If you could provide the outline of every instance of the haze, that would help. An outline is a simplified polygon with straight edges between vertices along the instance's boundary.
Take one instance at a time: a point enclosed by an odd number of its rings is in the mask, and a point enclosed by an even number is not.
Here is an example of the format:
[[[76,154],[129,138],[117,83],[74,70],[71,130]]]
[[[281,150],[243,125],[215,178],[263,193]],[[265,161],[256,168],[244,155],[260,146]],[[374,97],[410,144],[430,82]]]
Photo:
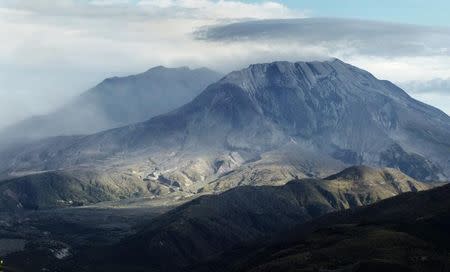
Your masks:
[[[403,87],[414,97],[450,113],[449,77],[450,73],[450,31],[444,22],[433,21],[422,27],[423,20],[414,20],[419,5],[414,5],[404,13],[411,13],[411,21],[406,22],[404,18],[361,13],[360,18],[332,19],[319,17],[329,15],[330,3],[326,1],[310,6],[292,1],[214,1],[110,0],[80,1],[72,0],[50,1],[43,0],[29,1],[18,1],[0,2],[0,34],[3,38],[0,48],[0,128],[32,115],[47,113],[108,77],[136,74],[156,65],[200,67],[207,67],[224,74],[252,63],[286,60],[291,61],[325,59],[336,57],[370,71],[380,78],[391,80]],[[258,26],[263,26],[263,34]],[[435,82],[441,82],[438,88]]]

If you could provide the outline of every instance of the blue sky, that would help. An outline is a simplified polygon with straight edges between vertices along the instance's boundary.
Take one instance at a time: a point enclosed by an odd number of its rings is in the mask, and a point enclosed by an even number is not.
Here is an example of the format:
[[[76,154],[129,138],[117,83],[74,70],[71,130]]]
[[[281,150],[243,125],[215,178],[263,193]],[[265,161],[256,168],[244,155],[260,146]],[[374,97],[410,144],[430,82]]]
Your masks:
[[[284,0],[276,2],[282,3],[292,8],[310,11],[310,16],[332,17],[359,18],[363,19],[378,20],[427,25],[450,26],[450,1],[446,0],[367,0],[310,0],[306,1],[302,0]],[[265,2],[259,1],[249,0],[246,2]]]

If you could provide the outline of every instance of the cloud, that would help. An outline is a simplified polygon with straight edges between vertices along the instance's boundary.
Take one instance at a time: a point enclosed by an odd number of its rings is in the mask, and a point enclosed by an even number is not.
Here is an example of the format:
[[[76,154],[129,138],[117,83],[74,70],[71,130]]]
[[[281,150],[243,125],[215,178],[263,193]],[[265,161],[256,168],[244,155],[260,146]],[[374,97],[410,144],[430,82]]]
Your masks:
[[[450,56],[450,28],[427,27],[423,26],[351,19],[323,18],[306,18],[302,19],[264,20],[259,20],[207,27],[195,33],[198,39],[214,41],[226,41],[230,42],[249,41],[274,41],[293,42],[303,45],[310,44],[346,55],[357,55],[388,57],[423,56]]]
[[[296,61],[337,57],[368,70],[380,77],[399,82],[416,80],[429,80],[436,77],[445,78],[450,74],[450,58],[447,47],[450,43],[446,29],[353,20],[321,19],[291,19],[308,16],[305,12],[291,9],[276,1],[249,3],[245,1],[178,0],[5,0],[0,2],[0,88],[0,117],[0,127],[33,114],[48,112],[107,77],[139,73],[157,65],[198,67],[204,66],[224,72],[241,68],[253,63],[281,60]]]
[[[285,18],[302,16],[301,12],[296,12],[279,3],[275,2],[251,3],[246,3],[239,1],[224,1],[196,0],[144,0],[137,3],[143,7],[151,7],[171,9],[177,11],[179,15],[183,15],[185,17],[220,20],[228,20],[237,19],[241,20],[245,18]]]
[[[114,16],[127,20],[131,18],[150,19],[167,19],[167,16],[181,18],[213,19],[215,21],[235,19],[235,20],[250,19],[287,18],[304,17],[302,12],[290,9],[284,5],[277,2],[267,1],[260,3],[246,3],[242,1],[214,0],[60,0],[56,1],[48,0],[6,0],[2,5],[5,9],[27,12],[47,16],[97,18]]]
[[[281,19],[255,20],[210,26],[206,26],[196,31],[194,35],[197,39],[215,44],[228,45],[246,44],[248,48],[259,47],[273,48],[267,52],[267,56],[276,57],[280,56],[278,52],[284,52],[287,60],[298,57],[309,59],[318,59],[330,57],[336,57],[370,71],[380,78],[386,79],[396,82],[415,98],[436,106],[450,114],[450,85],[448,80],[430,80],[437,77],[447,78],[450,73],[450,28],[434,27],[353,19],[323,18],[303,18],[301,19]]]
[[[450,78],[445,79],[439,78],[428,80],[422,80],[424,81],[417,80],[397,83],[400,87],[406,90],[415,98],[419,100],[435,106],[439,108],[445,112],[450,115]]]
[[[414,93],[422,94],[431,93],[436,93],[450,96],[450,78],[446,79],[436,78],[431,80],[425,81],[412,81],[401,83],[402,86],[407,89]]]
[[[281,4],[274,2],[267,2],[251,4],[238,1],[182,0],[135,1],[113,0],[32,0],[5,0],[0,3],[0,36],[3,40],[0,44],[0,117],[0,127],[31,115],[48,112],[61,105],[70,98],[91,87],[106,77],[138,73],[156,65],[177,66],[188,65],[192,67],[206,66],[223,71],[238,67],[224,61],[232,56],[236,56],[243,60],[248,60],[247,53],[241,45],[229,46],[212,46],[207,42],[194,40],[191,33],[200,26],[251,19],[275,18],[279,17],[286,18],[302,16],[301,12],[291,10]]]

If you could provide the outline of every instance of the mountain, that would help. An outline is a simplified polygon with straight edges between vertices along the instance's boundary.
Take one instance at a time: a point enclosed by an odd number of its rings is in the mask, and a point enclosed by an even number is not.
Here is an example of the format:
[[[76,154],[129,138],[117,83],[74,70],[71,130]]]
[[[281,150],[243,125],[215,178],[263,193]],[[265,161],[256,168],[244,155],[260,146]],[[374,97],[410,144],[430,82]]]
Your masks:
[[[86,136],[79,136],[51,138],[5,151],[0,154],[0,172],[5,176],[27,172],[71,168],[86,166],[96,168],[120,170],[139,169],[150,174],[156,169],[162,173],[158,176],[178,183],[181,190],[195,193],[205,187],[214,188],[212,182],[237,171],[246,171],[245,167],[249,165],[275,173],[287,165],[293,177],[321,177],[354,164],[397,168],[416,179],[426,181],[446,180],[450,175],[450,117],[436,109],[413,99],[402,90],[388,81],[379,80],[367,72],[336,59],[322,62],[278,62],[252,65],[245,69],[233,72],[208,87],[192,101],[169,113],[157,116],[147,121]],[[282,176],[277,182],[286,181]]]
[[[186,67],[176,68],[167,68],[159,66],[140,74],[123,77],[114,77],[106,79],[96,86],[84,93],[56,111],[46,115],[32,117],[4,129],[0,133],[0,142],[4,145],[13,141],[30,140],[54,136],[93,133],[108,129],[146,120],[154,116],[168,112],[190,101],[202,91],[205,87],[219,79],[221,75],[206,68],[190,69]]]
[[[179,271],[184,267],[206,260],[243,242],[251,241],[305,222],[324,214],[339,210],[365,205],[406,192],[429,189],[430,185],[418,182],[395,169],[375,169],[362,166],[350,168],[323,180],[315,179],[294,180],[283,186],[243,186],[235,188],[218,195],[201,196],[140,226],[141,231],[124,239],[121,243],[106,249],[93,248],[80,254],[79,264],[88,266],[90,270],[103,271],[100,269],[120,271]],[[101,254],[94,254],[94,252],[104,252]]]
[[[198,266],[195,271],[354,271],[449,271],[450,263],[448,252],[450,251],[448,229],[450,225],[450,184],[427,191],[407,193],[365,207],[329,214],[312,221],[266,239],[253,242],[236,248],[222,255],[207,264]]]
[[[390,82],[379,80],[369,73],[338,60],[321,62],[278,62],[252,65],[242,70],[233,72],[212,84],[190,102],[172,111],[142,122],[89,135],[58,136],[10,147],[0,153],[0,203],[13,213],[40,214],[40,209],[50,209],[139,196],[155,197],[167,204],[174,204],[165,198],[195,199],[135,227],[136,232],[121,229],[120,224],[111,224],[108,229],[97,230],[106,241],[120,232],[125,239],[114,245],[106,243],[98,247],[82,243],[74,236],[55,239],[51,233],[40,234],[38,242],[32,239],[35,228],[29,234],[31,243],[22,251],[8,257],[14,267],[21,267],[20,260],[27,259],[28,270],[63,266],[62,271],[120,271],[177,270],[209,260],[215,265],[220,257],[218,268],[226,269],[230,265],[238,270],[276,270],[276,264],[268,262],[301,251],[300,261],[304,261],[306,271],[321,267],[329,270],[362,269],[368,265],[383,270],[383,265],[405,269],[405,260],[432,260],[442,257],[437,246],[415,232],[427,227],[421,223],[427,212],[439,217],[428,233],[442,237],[440,226],[448,227],[448,222],[438,219],[447,206],[440,206],[441,195],[433,195],[418,202],[396,202],[385,207],[403,221],[393,221],[380,210],[369,210],[364,216],[346,217],[359,211],[358,207],[406,192],[428,189],[437,181],[449,178],[450,117],[438,110],[413,99]],[[278,236],[274,237],[275,248],[264,256],[268,236],[289,233],[288,240],[299,243],[297,248],[284,247],[290,244]],[[54,251],[53,240],[59,241],[57,250],[69,248],[72,257],[59,260]],[[318,230],[306,244],[295,238],[309,230]],[[355,210],[322,217],[324,214],[350,208]],[[320,229],[330,224],[337,227],[325,231],[322,241]],[[17,237],[21,238],[7,222],[0,222]],[[368,243],[378,243],[379,250],[369,251]],[[27,215],[16,223],[26,228]],[[388,168],[376,170],[361,164]],[[344,241],[336,247],[328,247],[337,241]],[[303,224],[292,233],[287,229]],[[344,233],[339,232],[340,223],[344,224]],[[374,222],[369,228],[364,228],[366,222]],[[328,260],[333,254],[342,258]],[[114,219],[105,212],[105,220]],[[248,243],[254,244],[253,250],[246,247]],[[317,253],[310,245],[318,245]],[[420,222],[416,230],[413,221]],[[33,265],[45,261],[45,266]],[[278,252],[276,247],[288,249]],[[37,222],[47,226],[49,222]],[[408,246],[413,249],[409,255]]]

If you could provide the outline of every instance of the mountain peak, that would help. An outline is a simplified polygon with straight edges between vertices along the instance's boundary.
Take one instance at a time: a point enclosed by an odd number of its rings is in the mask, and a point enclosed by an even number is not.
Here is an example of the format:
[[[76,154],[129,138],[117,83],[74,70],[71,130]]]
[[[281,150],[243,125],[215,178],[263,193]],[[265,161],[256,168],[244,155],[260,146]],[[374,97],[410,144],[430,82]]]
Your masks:
[[[276,67],[280,69],[291,69],[295,68],[300,69],[304,69],[306,68],[313,69],[315,68],[319,70],[316,72],[325,72],[323,68],[328,66],[336,68],[338,67],[353,68],[357,68],[336,58],[329,59],[320,61],[298,61],[294,62],[286,61],[281,60],[268,63],[263,63],[253,64],[249,65],[248,69],[258,69],[258,67]]]
[[[220,79],[222,75],[206,68],[192,69],[187,67],[169,68],[162,66],[156,66],[142,73],[125,76],[116,76],[107,78],[69,102],[53,112],[36,118],[30,118],[4,129],[0,131],[0,143],[6,146],[12,143],[44,138],[50,136],[94,133],[103,130],[144,121],[159,114],[162,114],[175,109],[192,100],[210,84]]]
[[[145,72],[144,73],[158,72],[163,71],[188,71],[193,70],[188,67],[189,66],[173,67],[167,67],[162,65],[158,65],[158,66],[153,67],[149,69]]]
[[[331,59],[323,61],[311,61],[307,62],[303,61],[295,62],[279,61],[268,63],[253,64],[242,70],[232,72],[222,79],[225,82],[232,83],[244,88],[253,88],[257,86],[268,82],[272,85],[283,85],[283,87],[293,87],[299,85],[304,88],[313,88],[320,81],[326,78],[333,79],[348,83],[354,81],[360,82],[364,81],[368,84],[377,80],[373,75],[368,72],[346,63],[338,59]]]
[[[169,67],[168,67],[161,65],[150,68],[142,74],[149,74],[167,72],[183,72],[187,73],[189,72],[196,73],[194,72],[203,73],[218,74],[218,73],[208,68],[204,67],[194,68],[190,68],[189,66]]]

